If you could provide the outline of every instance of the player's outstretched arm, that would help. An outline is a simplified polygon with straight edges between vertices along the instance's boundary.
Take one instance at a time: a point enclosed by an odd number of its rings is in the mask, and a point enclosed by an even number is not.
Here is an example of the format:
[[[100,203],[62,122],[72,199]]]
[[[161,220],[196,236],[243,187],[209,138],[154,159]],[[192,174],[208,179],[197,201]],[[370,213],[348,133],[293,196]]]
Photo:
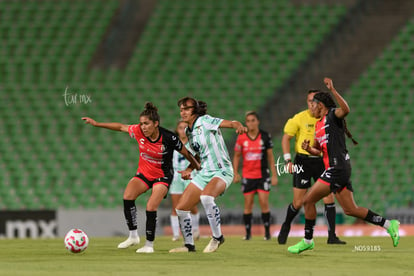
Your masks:
[[[350,111],[349,105],[348,105],[346,101],[338,92],[333,85],[333,83],[332,79],[325,77],[324,80],[324,82],[327,87],[331,92],[335,98],[337,102],[340,107],[335,110],[335,113],[336,117],[340,118],[344,118]]]
[[[220,123],[220,128],[231,128],[235,129],[237,134],[242,134],[248,132],[247,127],[243,126],[243,124],[237,121],[235,121],[223,120],[221,124]]]
[[[123,124],[114,122],[110,123],[103,123],[97,122],[93,119],[88,117],[82,117],[82,120],[84,120],[86,124],[91,124],[92,126],[110,129],[111,130],[124,132],[128,132],[128,125]]]

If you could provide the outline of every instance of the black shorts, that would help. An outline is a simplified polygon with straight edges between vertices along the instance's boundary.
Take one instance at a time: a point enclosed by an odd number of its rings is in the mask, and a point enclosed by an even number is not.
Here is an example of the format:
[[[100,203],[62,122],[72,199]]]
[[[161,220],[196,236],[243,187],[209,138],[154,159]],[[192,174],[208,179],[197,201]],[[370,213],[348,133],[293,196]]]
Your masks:
[[[295,159],[293,164],[295,169],[293,176],[293,187],[300,189],[307,189],[311,187],[311,179],[313,178],[314,181],[317,181],[324,171],[325,169],[322,157],[313,156],[309,156],[302,154],[296,154]]]
[[[318,181],[330,186],[330,190],[334,193],[339,192],[346,188],[352,192],[353,192],[353,189],[352,184],[350,179],[351,175],[351,168],[352,167],[348,166],[346,168],[342,168],[340,169],[332,167],[329,168],[324,171],[320,177]]]
[[[138,173],[133,177],[138,178],[144,182],[148,188],[149,189],[150,189],[156,184],[160,184],[164,185],[169,189],[170,186],[172,182],[173,177],[163,177],[152,180],[152,181],[147,179],[143,174],[139,173]]]
[[[269,193],[271,185],[271,182],[270,177],[263,177],[265,178],[255,179],[251,179],[243,178],[242,180],[242,184],[241,189],[243,194],[254,194],[258,192]]]

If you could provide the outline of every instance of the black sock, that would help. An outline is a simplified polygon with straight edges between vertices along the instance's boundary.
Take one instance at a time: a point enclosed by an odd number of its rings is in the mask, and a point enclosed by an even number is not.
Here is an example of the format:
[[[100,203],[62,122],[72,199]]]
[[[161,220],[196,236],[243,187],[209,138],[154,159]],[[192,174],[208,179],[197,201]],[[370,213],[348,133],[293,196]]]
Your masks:
[[[252,214],[244,214],[243,217],[244,222],[246,231],[246,235],[250,236],[251,234],[251,226]]]
[[[291,224],[293,220],[299,212],[299,208],[298,210],[294,208],[293,204],[292,203],[290,203],[287,209],[286,218],[284,223],[289,225]]]
[[[157,216],[157,211],[146,211],[146,239],[149,241],[154,241],[155,237],[155,233]]]
[[[265,232],[268,233],[269,233],[270,225],[270,212],[266,212],[268,213],[262,213],[262,215],[261,215],[263,223],[265,228]]]
[[[334,237],[336,236],[335,232],[336,224],[335,218],[336,220],[336,210],[335,203],[328,203],[330,204],[325,204],[325,209],[324,214],[328,223],[328,233],[329,237]]]
[[[125,200],[124,198],[124,214],[126,221],[128,227],[130,231],[132,230],[136,230],[137,228],[136,208],[135,204],[135,200]]]
[[[379,215],[375,213],[370,210],[368,210],[368,213],[364,220],[371,223],[375,225],[382,226],[384,226],[386,219]]]
[[[313,233],[315,224],[315,220],[313,220],[305,219],[305,239],[310,240],[313,238]]]

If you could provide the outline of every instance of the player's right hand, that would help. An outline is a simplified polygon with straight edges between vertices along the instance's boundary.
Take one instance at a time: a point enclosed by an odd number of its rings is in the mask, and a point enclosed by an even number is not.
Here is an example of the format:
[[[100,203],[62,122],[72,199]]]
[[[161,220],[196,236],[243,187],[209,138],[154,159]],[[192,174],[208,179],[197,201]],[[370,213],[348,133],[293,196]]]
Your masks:
[[[233,179],[233,183],[237,183],[241,182],[241,177],[239,173],[235,173]]]
[[[82,117],[82,120],[84,120],[86,124],[91,124],[92,126],[96,126],[97,122],[96,124],[96,121],[91,118],[87,117]]]
[[[307,140],[305,139],[302,144],[302,149],[306,150],[307,151],[309,150],[310,146],[310,140]]]
[[[181,171],[179,171],[177,172],[181,174],[181,178],[184,180],[191,180],[192,178],[191,179],[191,174],[192,170],[188,169]]]

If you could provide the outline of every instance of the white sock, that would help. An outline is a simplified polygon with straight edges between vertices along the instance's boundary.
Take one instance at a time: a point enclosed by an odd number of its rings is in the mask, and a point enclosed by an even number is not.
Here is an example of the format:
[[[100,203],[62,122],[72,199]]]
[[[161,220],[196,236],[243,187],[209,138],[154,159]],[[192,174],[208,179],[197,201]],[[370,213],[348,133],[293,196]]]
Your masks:
[[[153,243],[155,242],[146,240],[145,246],[149,247],[153,247]]]
[[[218,207],[215,203],[214,198],[213,196],[203,195],[201,195],[200,198],[202,204],[204,208],[211,228],[213,237],[218,238],[222,236],[221,227],[221,220],[220,211]]]
[[[190,211],[185,211],[176,209],[176,213],[177,213],[180,226],[183,238],[184,238],[184,244],[189,244],[194,245],[194,241],[192,233],[192,223],[191,218]]]
[[[388,229],[390,226],[390,220],[386,219],[384,223],[383,227],[388,230]]]
[[[134,239],[136,239],[138,237],[138,233],[137,229],[135,230],[130,230],[129,233],[129,238]]]
[[[178,216],[174,215],[170,215],[170,219],[173,235],[174,237],[178,237],[179,236],[179,232],[180,230]]]
[[[304,239],[305,243],[310,244],[312,243],[312,239],[308,240],[309,239]]]
[[[196,214],[191,214],[192,224],[193,231],[198,231],[199,229],[199,221],[200,215],[198,211]]]

